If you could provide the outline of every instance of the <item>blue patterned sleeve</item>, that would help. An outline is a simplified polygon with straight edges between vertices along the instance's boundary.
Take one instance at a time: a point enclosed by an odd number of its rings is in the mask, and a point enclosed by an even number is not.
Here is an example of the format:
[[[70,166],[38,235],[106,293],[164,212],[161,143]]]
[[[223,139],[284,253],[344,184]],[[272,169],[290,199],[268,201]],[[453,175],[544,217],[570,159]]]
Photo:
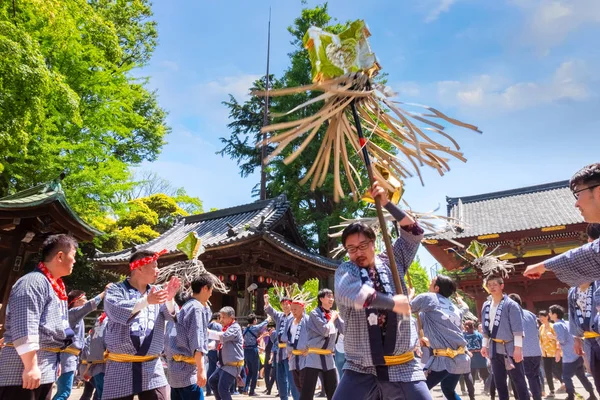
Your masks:
[[[345,330],[345,322],[338,313],[338,319],[337,317],[334,323],[334,324],[336,328],[340,334],[344,334]]]
[[[105,298],[105,311],[109,320],[115,323],[126,325],[128,324],[134,315],[132,313],[135,306],[138,301],[136,298],[128,299],[124,292],[123,286],[119,284],[113,284],[107,290]]]
[[[568,316],[569,330],[573,336],[579,337],[583,337],[583,330],[579,327],[581,326],[575,322],[577,317],[574,313],[574,306],[571,299],[572,291],[577,289],[575,288],[571,288],[568,295]]]
[[[169,310],[166,304],[164,303],[160,305],[159,311],[163,314],[165,321],[176,321],[176,317],[179,310],[178,306],[174,303],[174,311],[172,314]]]
[[[570,286],[577,286],[600,279],[600,238],[593,242],[571,250],[545,261],[544,265],[547,270],[554,272],[558,279]]]
[[[284,313],[276,310],[269,304],[268,306],[264,308],[265,312],[272,318],[273,318],[276,323],[284,316]]]
[[[363,308],[367,298],[376,291],[370,286],[362,283],[358,270],[358,268],[352,268],[352,264],[347,262],[340,265],[337,269],[335,275],[335,298],[338,303],[339,304],[349,308],[353,308],[358,310]]]
[[[423,234],[416,235],[411,232],[408,232],[403,229],[399,229],[400,237],[393,243],[393,251],[399,273],[401,277],[403,277],[415,258],[417,252],[421,241],[423,238]],[[389,265],[385,251],[378,256]]]
[[[555,323],[553,327],[558,341],[562,348],[565,343],[567,343],[569,334],[568,330],[561,324],[557,324]]]
[[[418,295],[412,300],[410,304],[412,312],[416,313],[434,311],[438,302],[436,298],[434,293],[423,293]]]
[[[509,313],[509,319],[511,328],[513,335],[519,334],[523,335],[524,331],[523,324],[523,317],[521,309],[517,304],[512,304],[508,303],[510,304]]]
[[[308,316],[308,320],[307,329],[313,332],[317,335],[325,337],[329,336],[329,329],[328,322],[325,320],[320,318],[317,311],[313,310]]]
[[[263,333],[266,329],[268,324],[268,320],[266,318],[265,320],[258,324],[253,327],[256,335],[257,336]]]
[[[40,278],[36,279],[21,279],[13,287],[10,293],[8,304],[8,313],[10,313],[11,325],[11,336],[14,346],[17,347],[26,343],[39,343],[40,320],[42,311],[45,307],[49,294],[48,287]],[[43,274],[38,274],[44,279]]]
[[[69,324],[73,327],[76,323],[82,319],[87,315],[93,311],[97,309],[97,305],[101,302],[96,300],[101,299],[98,295],[98,297],[86,302],[83,306],[69,309],[68,317],[69,321]]]
[[[241,327],[238,325],[234,325],[230,327],[223,333],[223,334],[221,338],[221,342],[225,343],[226,342],[238,340],[241,335]]]

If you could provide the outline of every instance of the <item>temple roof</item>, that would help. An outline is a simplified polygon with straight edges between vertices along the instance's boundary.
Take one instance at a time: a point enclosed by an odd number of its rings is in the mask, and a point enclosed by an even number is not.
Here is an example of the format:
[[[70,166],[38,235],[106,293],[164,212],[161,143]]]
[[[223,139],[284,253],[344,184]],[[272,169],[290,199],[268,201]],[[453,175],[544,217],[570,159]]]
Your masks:
[[[0,198],[0,218],[14,218],[41,217],[45,215],[51,215],[56,224],[60,225],[68,232],[80,240],[91,240],[95,236],[102,233],[82,220],[79,216],[68,204],[60,183],[62,177],[50,182],[38,185],[11,195]]]
[[[299,233],[288,201],[284,194],[275,198],[206,213],[185,217],[177,222],[167,231],[155,239],[136,247],[137,250],[146,249],[153,251],[168,250],[167,255],[182,254],[176,247],[190,232],[196,232],[200,238],[206,251],[227,247],[236,244],[257,239],[261,239],[279,248],[289,255],[323,268],[334,270],[340,262],[316,254],[308,250]],[[128,262],[132,249],[128,249],[117,252],[111,253],[103,253],[99,252],[90,260],[104,267]]]
[[[569,188],[569,181],[561,181],[551,183],[465,197],[447,197],[448,216],[460,219],[463,228],[460,232],[429,236],[430,239],[459,238],[466,238],[492,234],[496,234],[542,228],[583,223],[583,218],[574,205],[575,199]]]

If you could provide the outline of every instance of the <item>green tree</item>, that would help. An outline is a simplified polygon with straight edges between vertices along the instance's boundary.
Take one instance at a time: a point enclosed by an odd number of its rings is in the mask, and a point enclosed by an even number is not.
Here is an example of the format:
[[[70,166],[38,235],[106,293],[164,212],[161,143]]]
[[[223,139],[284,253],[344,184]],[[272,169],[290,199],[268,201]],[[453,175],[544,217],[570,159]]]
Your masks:
[[[408,271],[412,284],[412,285],[415,290],[415,294],[419,294],[424,293],[429,291],[430,279],[428,273],[422,265],[420,260],[417,256],[410,266]],[[405,280],[408,282],[408,279]]]
[[[165,122],[166,112],[158,106],[156,93],[146,90],[147,79],[134,76],[133,71],[149,61],[156,44],[157,32],[148,0],[22,0],[0,3],[0,129],[0,197],[55,178],[63,171],[67,174],[63,184],[69,202],[82,217],[89,221],[118,206],[117,195],[131,187],[129,167],[145,160],[151,161],[155,159],[164,143],[164,136],[170,131]]]

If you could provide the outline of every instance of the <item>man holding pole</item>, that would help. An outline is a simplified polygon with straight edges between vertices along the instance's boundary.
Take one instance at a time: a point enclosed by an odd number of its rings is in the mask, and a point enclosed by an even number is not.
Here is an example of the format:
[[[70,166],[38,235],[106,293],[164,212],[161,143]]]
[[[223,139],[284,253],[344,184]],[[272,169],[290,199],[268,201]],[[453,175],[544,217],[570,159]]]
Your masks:
[[[391,400],[407,399],[409,395],[412,400],[431,399],[422,369],[413,352],[418,340],[416,329],[409,319],[410,307],[406,295],[396,295],[397,288],[392,279],[394,272],[399,275],[402,292],[407,293],[403,277],[413,260],[423,236],[423,231],[414,220],[388,200],[386,191],[375,181],[370,191],[373,198],[385,208],[401,225],[400,235],[393,246],[393,255],[398,265],[396,272],[390,268],[391,260],[384,254],[375,255],[375,232],[363,223],[354,223],[346,227],[342,235],[342,243],[348,252],[350,261],[339,265],[335,277],[335,289],[341,316],[345,322],[345,348],[346,362],[344,374],[334,396],[334,400],[373,398],[383,398]]]

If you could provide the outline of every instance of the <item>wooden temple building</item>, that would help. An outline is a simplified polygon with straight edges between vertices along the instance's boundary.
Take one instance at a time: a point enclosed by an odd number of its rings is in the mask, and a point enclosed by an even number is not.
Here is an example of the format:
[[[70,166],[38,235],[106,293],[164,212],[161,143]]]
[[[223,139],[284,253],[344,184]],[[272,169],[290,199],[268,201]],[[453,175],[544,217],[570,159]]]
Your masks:
[[[181,218],[174,226],[154,240],[137,247],[137,249],[148,249],[155,252],[165,249],[169,252],[159,258],[159,268],[186,259],[185,255],[175,247],[191,232],[197,232],[206,251],[199,257],[206,269],[218,276],[232,289],[226,296],[215,292],[211,298],[213,311],[225,306],[233,306],[238,315],[246,315],[252,308],[262,315],[263,303],[263,293],[276,282],[283,284],[302,283],[311,278],[319,278],[324,285],[332,286],[332,279],[339,262],[313,253],[308,250],[299,233],[290,205],[285,195],[240,206]],[[101,269],[107,269],[123,274],[129,274],[128,260],[131,254],[131,248],[120,252],[108,253],[98,253],[91,260]],[[251,292],[246,289],[256,283],[257,289]]]
[[[534,264],[586,243],[586,224],[575,206],[575,200],[568,186],[568,181],[558,182],[466,197],[447,197],[447,208],[448,216],[460,219],[462,225],[458,232],[439,235],[430,235],[424,241],[424,246],[446,270],[461,271],[466,268],[464,262],[449,249],[459,250],[448,238],[467,246],[474,240],[487,244],[490,251],[499,245],[498,254],[507,253],[504,258],[516,262],[522,262],[505,282],[505,293],[518,293],[524,301],[524,307],[533,312],[547,308],[553,304],[560,304],[566,307],[568,287],[557,279],[553,273],[548,272],[539,280],[530,280],[521,275],[527,265]],[[479,271],[460,272],[459,288],[474,298],[479,313],[488,295],[482,287],[482,276]]]
[[[69,207],[61,186],[62,176],[57,180],[28,189],[0,199],[0,326],[4,324],[6,310],[4,306],[8,301],[10,290],[16,281],[24,272],[32,269],[39,260],[39,250],[46,237],[53,234],[66,233],[71,235],[81,242],[90,242],[99,232],[87,224]]]

